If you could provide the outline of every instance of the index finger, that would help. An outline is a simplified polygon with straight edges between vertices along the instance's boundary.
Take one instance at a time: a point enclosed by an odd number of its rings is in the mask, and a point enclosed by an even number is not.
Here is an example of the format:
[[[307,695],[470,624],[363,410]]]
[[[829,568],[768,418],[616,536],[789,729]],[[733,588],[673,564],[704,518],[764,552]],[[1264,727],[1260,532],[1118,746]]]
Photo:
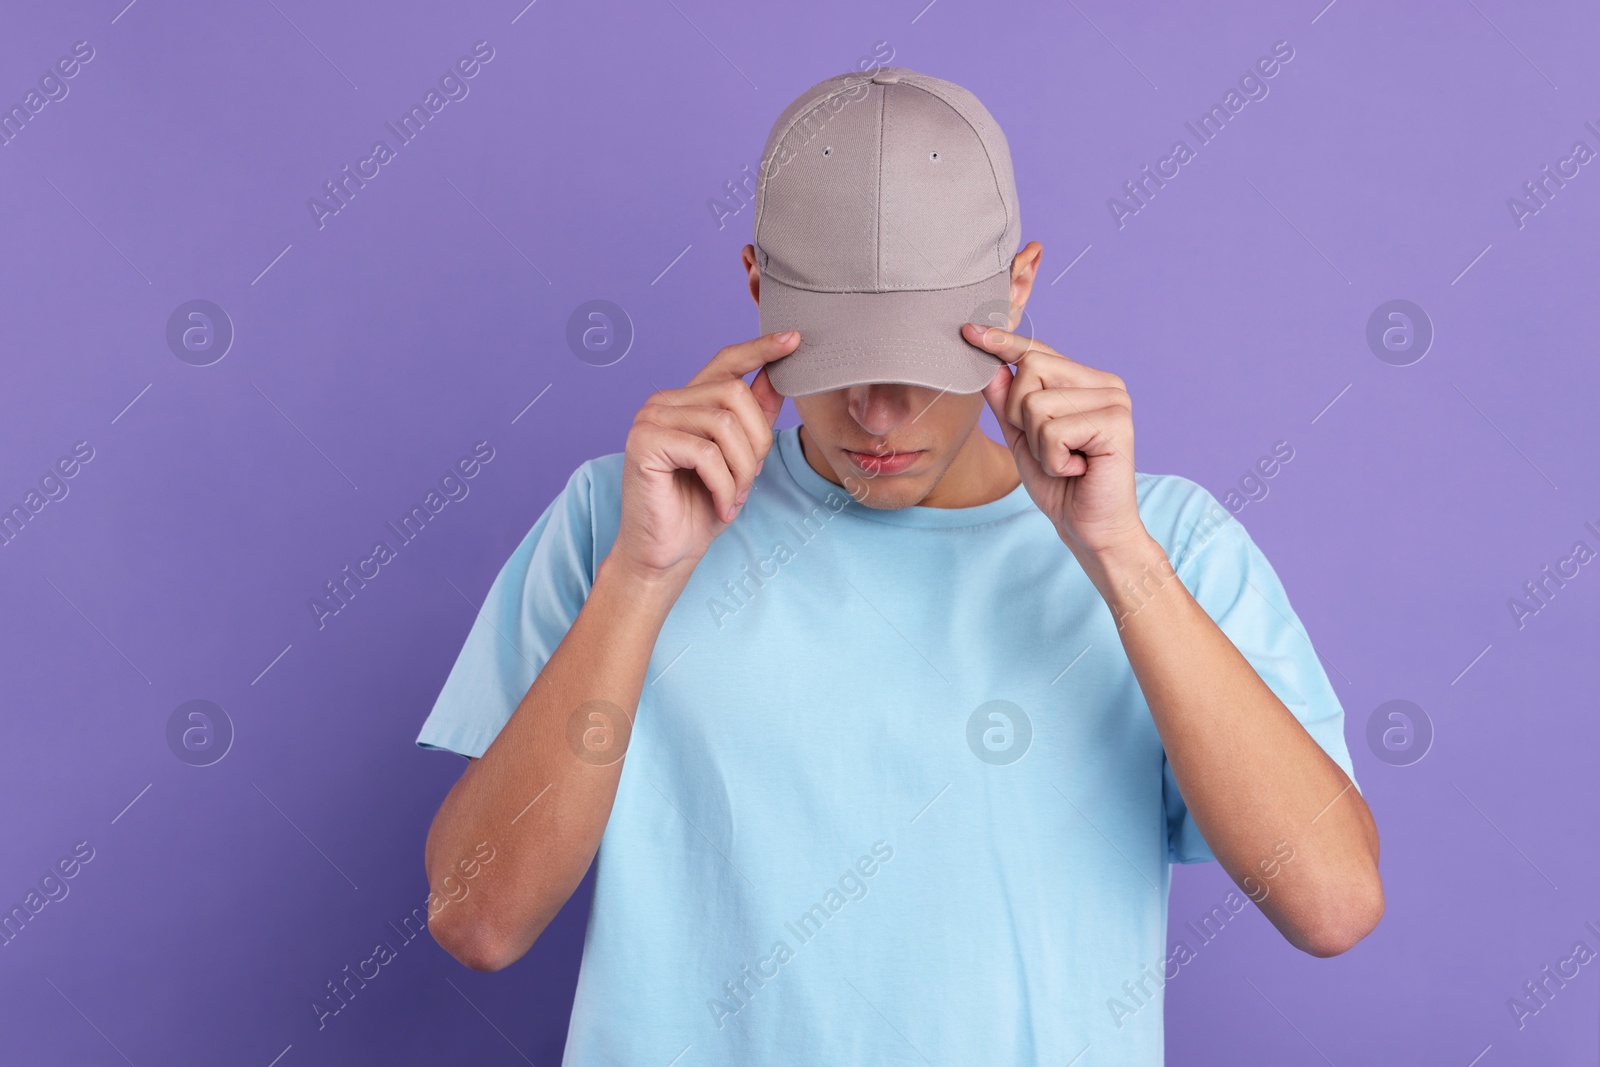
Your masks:
[[[799,336],[796,330],[785,330],[766,335],[721,349],[687,384],[694,385],[743,377],[777,359],[790,353],[797,347]]]

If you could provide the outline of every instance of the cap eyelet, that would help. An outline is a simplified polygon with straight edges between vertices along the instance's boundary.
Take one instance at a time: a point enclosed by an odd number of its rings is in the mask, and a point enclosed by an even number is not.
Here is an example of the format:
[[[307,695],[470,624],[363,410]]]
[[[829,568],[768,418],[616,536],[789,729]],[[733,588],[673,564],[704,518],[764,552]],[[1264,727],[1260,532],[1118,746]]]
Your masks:
[[[831,155],[832,150],[831,146],[825,146],[822,151],[822,155],[826,157]]]
[[[939,153],[936,151],[931,151],[929,157],[931,162],[938,163],[940,160]]]

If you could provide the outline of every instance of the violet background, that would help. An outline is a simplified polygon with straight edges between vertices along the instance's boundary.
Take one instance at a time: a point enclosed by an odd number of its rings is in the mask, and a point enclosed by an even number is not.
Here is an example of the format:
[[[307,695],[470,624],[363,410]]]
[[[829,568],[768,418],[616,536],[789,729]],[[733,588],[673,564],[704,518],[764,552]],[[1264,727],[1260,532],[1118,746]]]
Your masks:
[[[981,4],[957,0],[759,6],[698,0],[428,4],[115,1],[12,7],[0,36],[0,102],[11,105],[79,39],[97,55],[0,155],[0,499],[9,507],[80,439],[96,456],[0,555],[4,745],[0,745],[0,903],[8,908],[81,839],[96,856],[0,955],[0,1060],[21,1063],[555,1063],[560,1056],[587,911],[588,883],[525,960],[497,976],[469,972],[421,937],[319,1032],[309,1003],[422,899],[426,825],[464,761],[412,746],[493,575],[578,462],[620,448],[632,414],[652,388],[680,385],[719,347],[757,332],[736,256],[749,237],[748,208],[719,229],[706,203],[758,155],[772,119],[804,87],[892,47],[895,62],[969,86],[1010,136],[1027,238],[1045,242],[1044,275],[1029,309],[1038,337],[1125,378],[1136,399],[1140,469],[1185,474],[1222,496],[1280,439],[1296,456],[1239,515],[1280,572],[1343,700],[1358,777],[1381,825],[1388,911],[1377,932],[1344,957],[1318,961],[1292,950],[1254,909],[1232,923],[1166,990],[1170,1064],[1589,1064],[1600,1062],[1600,968],[1589,966],[1519,1032],[1506,1002],[1599,922],[1593,686],[1600,580],[1590,564],[1519,630],[1506,602],[1600,522],[1593,317],[1600,176],[1590,164],[1519,230],[1505,202],[1600,123],[1595,11],[1577,3],[1303,4]],[[320,632],[306,603],[481,438],[497,458]],[[1121,231],[1105,204],[1281,39],[1296,58]],[[305,204],[480,39],[496,57],[321,231]],[[226,759],[200,769],[175,759],[164,734],[173,708],[196,697],[222,705],[238,732]],[[168,315],[194,297],[218,302],[238,331],[227,357],[205,368],[179,361],[164,340]],[[627,357],[605,368],[579,361],[564,341],[568,314],[595,297],[622,305],[637,333]],[[1368,314],[1397,296],[1422,305],[1437,335],[1421,362],[1391,367],[1366,347]],[[1407,767],[1381,763],[1365,740],[1368,716],[1397,697],[1422,706],[1437,732],[1427,757]],[[1172,936],[1232,888],[1213,863],[1175,872]]]

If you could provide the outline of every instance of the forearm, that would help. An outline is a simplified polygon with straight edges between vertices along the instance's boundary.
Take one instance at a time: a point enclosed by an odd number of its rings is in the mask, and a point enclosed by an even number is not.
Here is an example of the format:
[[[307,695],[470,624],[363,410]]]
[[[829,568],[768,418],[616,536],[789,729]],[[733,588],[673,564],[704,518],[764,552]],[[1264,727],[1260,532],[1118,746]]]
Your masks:
[[[477,969],[496,970],[521,957],[575,891],[595,855],[611,811],[622,766],[620,754],[631,730],[648,664],[662,624],[683,585],[683,578],[648,580],[629,575],[608,560],[600,565],[590,594],[568,632],[491,746],[469,767],[444,800],[429,831],[425,859],[431,890],[448,902],[429,923],[436,939],[462,962]],[[494,862],[481,866],[459,899],[447,892],[446,877],[462,878],[455,866],[483,841],[494,847]],[[572,746],[568,724],[577,712],[585,718],[577,732],[590,729],[591,746]],[[591,700],[607,702],[578,711]]]
[[[1139,683],[1187,807],[1219,862],[1292,944],[1317,956],[1343,951],[1369,932],[1383,911],[1376,828],[1366,805],[1350,780],[1299,723],[1174,574],[1161,546],[1149,538],[1126,550],[1090,562],[1089,572],[1118,622],[1123,647]]]

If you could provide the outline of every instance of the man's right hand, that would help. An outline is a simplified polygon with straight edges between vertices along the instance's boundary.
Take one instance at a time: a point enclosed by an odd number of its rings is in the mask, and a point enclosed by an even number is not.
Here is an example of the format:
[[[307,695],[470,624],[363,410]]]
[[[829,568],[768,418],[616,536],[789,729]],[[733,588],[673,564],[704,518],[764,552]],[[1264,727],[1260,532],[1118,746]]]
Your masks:
[[[626,441],[619,532],[612,556],[636,576],[650,579],[679,576],[685,580],[715,538],[735,520],[773,443],[772,429],[784,401],[769,381],[765,365],[792,352],[800,341],[797,331],[783,331],[721,349],[684,388],[654,392],[637,414]],[[742,376],[760,368],[748,386]]]

